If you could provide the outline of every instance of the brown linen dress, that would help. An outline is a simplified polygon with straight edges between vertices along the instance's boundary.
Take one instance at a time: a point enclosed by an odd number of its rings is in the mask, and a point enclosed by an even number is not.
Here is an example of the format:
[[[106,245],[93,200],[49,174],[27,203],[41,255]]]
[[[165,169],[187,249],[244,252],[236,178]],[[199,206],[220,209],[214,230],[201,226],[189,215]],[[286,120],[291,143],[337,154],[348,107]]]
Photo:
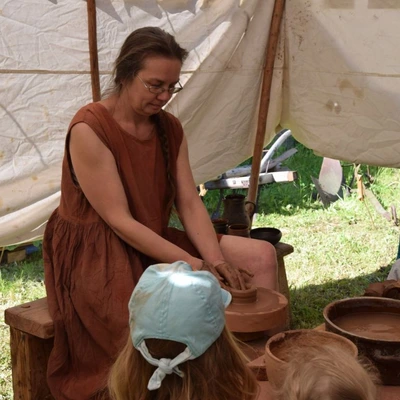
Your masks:
[[[133,248],[119,238],[101,218],[91,206],[78,185],[74,183],[68,143],[71,127],[80,122],[87,123],[114,155],[131,213],[134,218],[154,231],[194,255],[199,256],[184,232],[168,227],[170,211],[168,207],[168,183],[166,169],[160,141],[157,135],[145,141],[140,141],[123,129],[100,103],[92,103],[80,109],[71,122],[68,132],[62,169],[61,196],[60,204],[48,221],[43,243],[45,278],[49,310],[54,321],[55,339],[48,365],[48,384],[55,399],[95,399],[105,386],[109,368],[128,338],[128,302],[133,289],[145,268],[154,263],[163,260],[153,260]],[[176,161],[183,136],[181,124],[171,114],[161,111],[166,122],[171,174],[176,177]],[[104,191],[108,190],[106,182],[93,182],[93,185],[101,185]]]

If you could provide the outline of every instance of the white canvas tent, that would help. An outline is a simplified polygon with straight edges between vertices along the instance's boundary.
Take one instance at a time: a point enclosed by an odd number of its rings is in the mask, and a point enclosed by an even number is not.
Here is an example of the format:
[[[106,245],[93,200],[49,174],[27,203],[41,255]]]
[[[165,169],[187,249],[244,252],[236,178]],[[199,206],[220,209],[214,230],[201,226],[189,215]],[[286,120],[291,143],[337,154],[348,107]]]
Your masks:
[[[296,139],[320,155],[365,164],[398,167],[400,144],[400,54],[397,48],[400,41],[400,3],[396,0],[287,0],[273,76],[265,139],[265,143],[271,141],[278,125],[291,129]],[[0,91],[0,246],[32,240],[42,234],[46,220],[59,201],[60,169],[68,123],[78,108],[92,100],[88,31],[87,3],[81,0],[0,0]],[[274,0],[96,0],[97,42],[101,89],[106,88],[115,56],[125,37],[134,29],[148,25],[158,26],[174,34],[179,42],[191,52],[183,68],[182,81],[185,89],[172,99],[166,108],[181,119],[189,142],[191,162],[197,183],[211,179],[252,155],[266,47]]]

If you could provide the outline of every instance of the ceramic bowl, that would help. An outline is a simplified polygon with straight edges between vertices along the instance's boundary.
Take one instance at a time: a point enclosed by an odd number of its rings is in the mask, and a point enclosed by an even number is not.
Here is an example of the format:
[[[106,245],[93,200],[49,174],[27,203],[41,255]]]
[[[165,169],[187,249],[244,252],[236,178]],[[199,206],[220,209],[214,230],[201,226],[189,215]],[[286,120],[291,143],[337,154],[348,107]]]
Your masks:
[[[254,239],[265,240],[269,242],[274,245],[278,243],[282,237],[282,233],[279,229],[271,227],[259,227],[261,228],[256,228],[251,230],[250,233],[250,237]]]
[[[369,359],[379,372],[382,384],[400,386],[400,300],[381,297],[362,296],[337,300],[327,305],[324,309],[323,314],[325,321],[326,330],[340,335],[350,340],[356,344],[360,354]]]
[[[265,362],[268,379],[271,385],[278,389],[282,387],[286,365],[290,360],[290,356],[294,349],[301,347],[327,346],[332,347],[336,346],[347,352],[355,357],[358,355],[358,350],[355,344],[351,341],[337,334],[331,332],[315,330],[300,329],[286,331],[279,333],[273,336],[267,341],[265,349]]]

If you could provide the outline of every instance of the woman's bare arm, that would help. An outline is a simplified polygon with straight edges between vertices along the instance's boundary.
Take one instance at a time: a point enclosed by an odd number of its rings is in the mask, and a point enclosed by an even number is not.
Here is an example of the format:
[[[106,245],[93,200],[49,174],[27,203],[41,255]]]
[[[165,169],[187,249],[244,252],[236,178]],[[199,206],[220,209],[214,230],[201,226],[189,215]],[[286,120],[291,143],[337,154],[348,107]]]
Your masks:
[[[177,162],[177,188],[176,205],[186,232],[204,260],[216,267],[217,273],[222,276],[229,285],[234,288],[245,288],[245,283],[241,272],[225,261],[213,227],[209,216],[206,209],[197,192],[191,169],[189,162],[188,149],[186,138],[184,136],[180,149]]]
[[[202,260],[195,258],[177,246],[158,235],[150,229],[134,219],[129,210],[128,204],[124,189],[118,173],[114,157],[110,151],[101,141],[90,127],[84,123],[79,123],[72,127],[70,141],[70,153],[75,174],[82,190],[89,202],[100,216],[120,238],[140,252],[162,262],[174,262],[178,260],[186,261],[196,269],[201,269]]]

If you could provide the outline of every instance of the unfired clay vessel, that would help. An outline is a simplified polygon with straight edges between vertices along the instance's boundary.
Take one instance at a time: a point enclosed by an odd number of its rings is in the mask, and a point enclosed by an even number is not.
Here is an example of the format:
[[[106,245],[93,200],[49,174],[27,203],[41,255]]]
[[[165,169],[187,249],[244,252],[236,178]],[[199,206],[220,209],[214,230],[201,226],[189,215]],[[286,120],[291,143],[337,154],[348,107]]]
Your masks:
[[[232,297],[232,301],[225,311],[227,327],[240,339],[245,341],[255,339],[264,336],[269,331],[285,326],[288,303],[286,297],[275,291],[263,288],[252,287],[246,290],[237,290],[231,289]]]
[[[266,370],[269,382],[273,387],[278,389],[282,386],[286,365],[294,348],[300,347],[309,347],[322,345],[326,345],[332,347],[336,346],[356,357],[358,354],[357,346],[351,341],[339,335],[329,332],[303,329],[291,330],[279,333],[271,337],[267,342],[265,348],[265,360]]]
[[[389,298],[364,296],[337,300],[331,303],[326,306],[323,312],[325,322],[325,326],[327,330],[343,336],[347,338],[356,344],[360,353],[371,361],[379,372],[383,385],[400,385],[400,300]]]

